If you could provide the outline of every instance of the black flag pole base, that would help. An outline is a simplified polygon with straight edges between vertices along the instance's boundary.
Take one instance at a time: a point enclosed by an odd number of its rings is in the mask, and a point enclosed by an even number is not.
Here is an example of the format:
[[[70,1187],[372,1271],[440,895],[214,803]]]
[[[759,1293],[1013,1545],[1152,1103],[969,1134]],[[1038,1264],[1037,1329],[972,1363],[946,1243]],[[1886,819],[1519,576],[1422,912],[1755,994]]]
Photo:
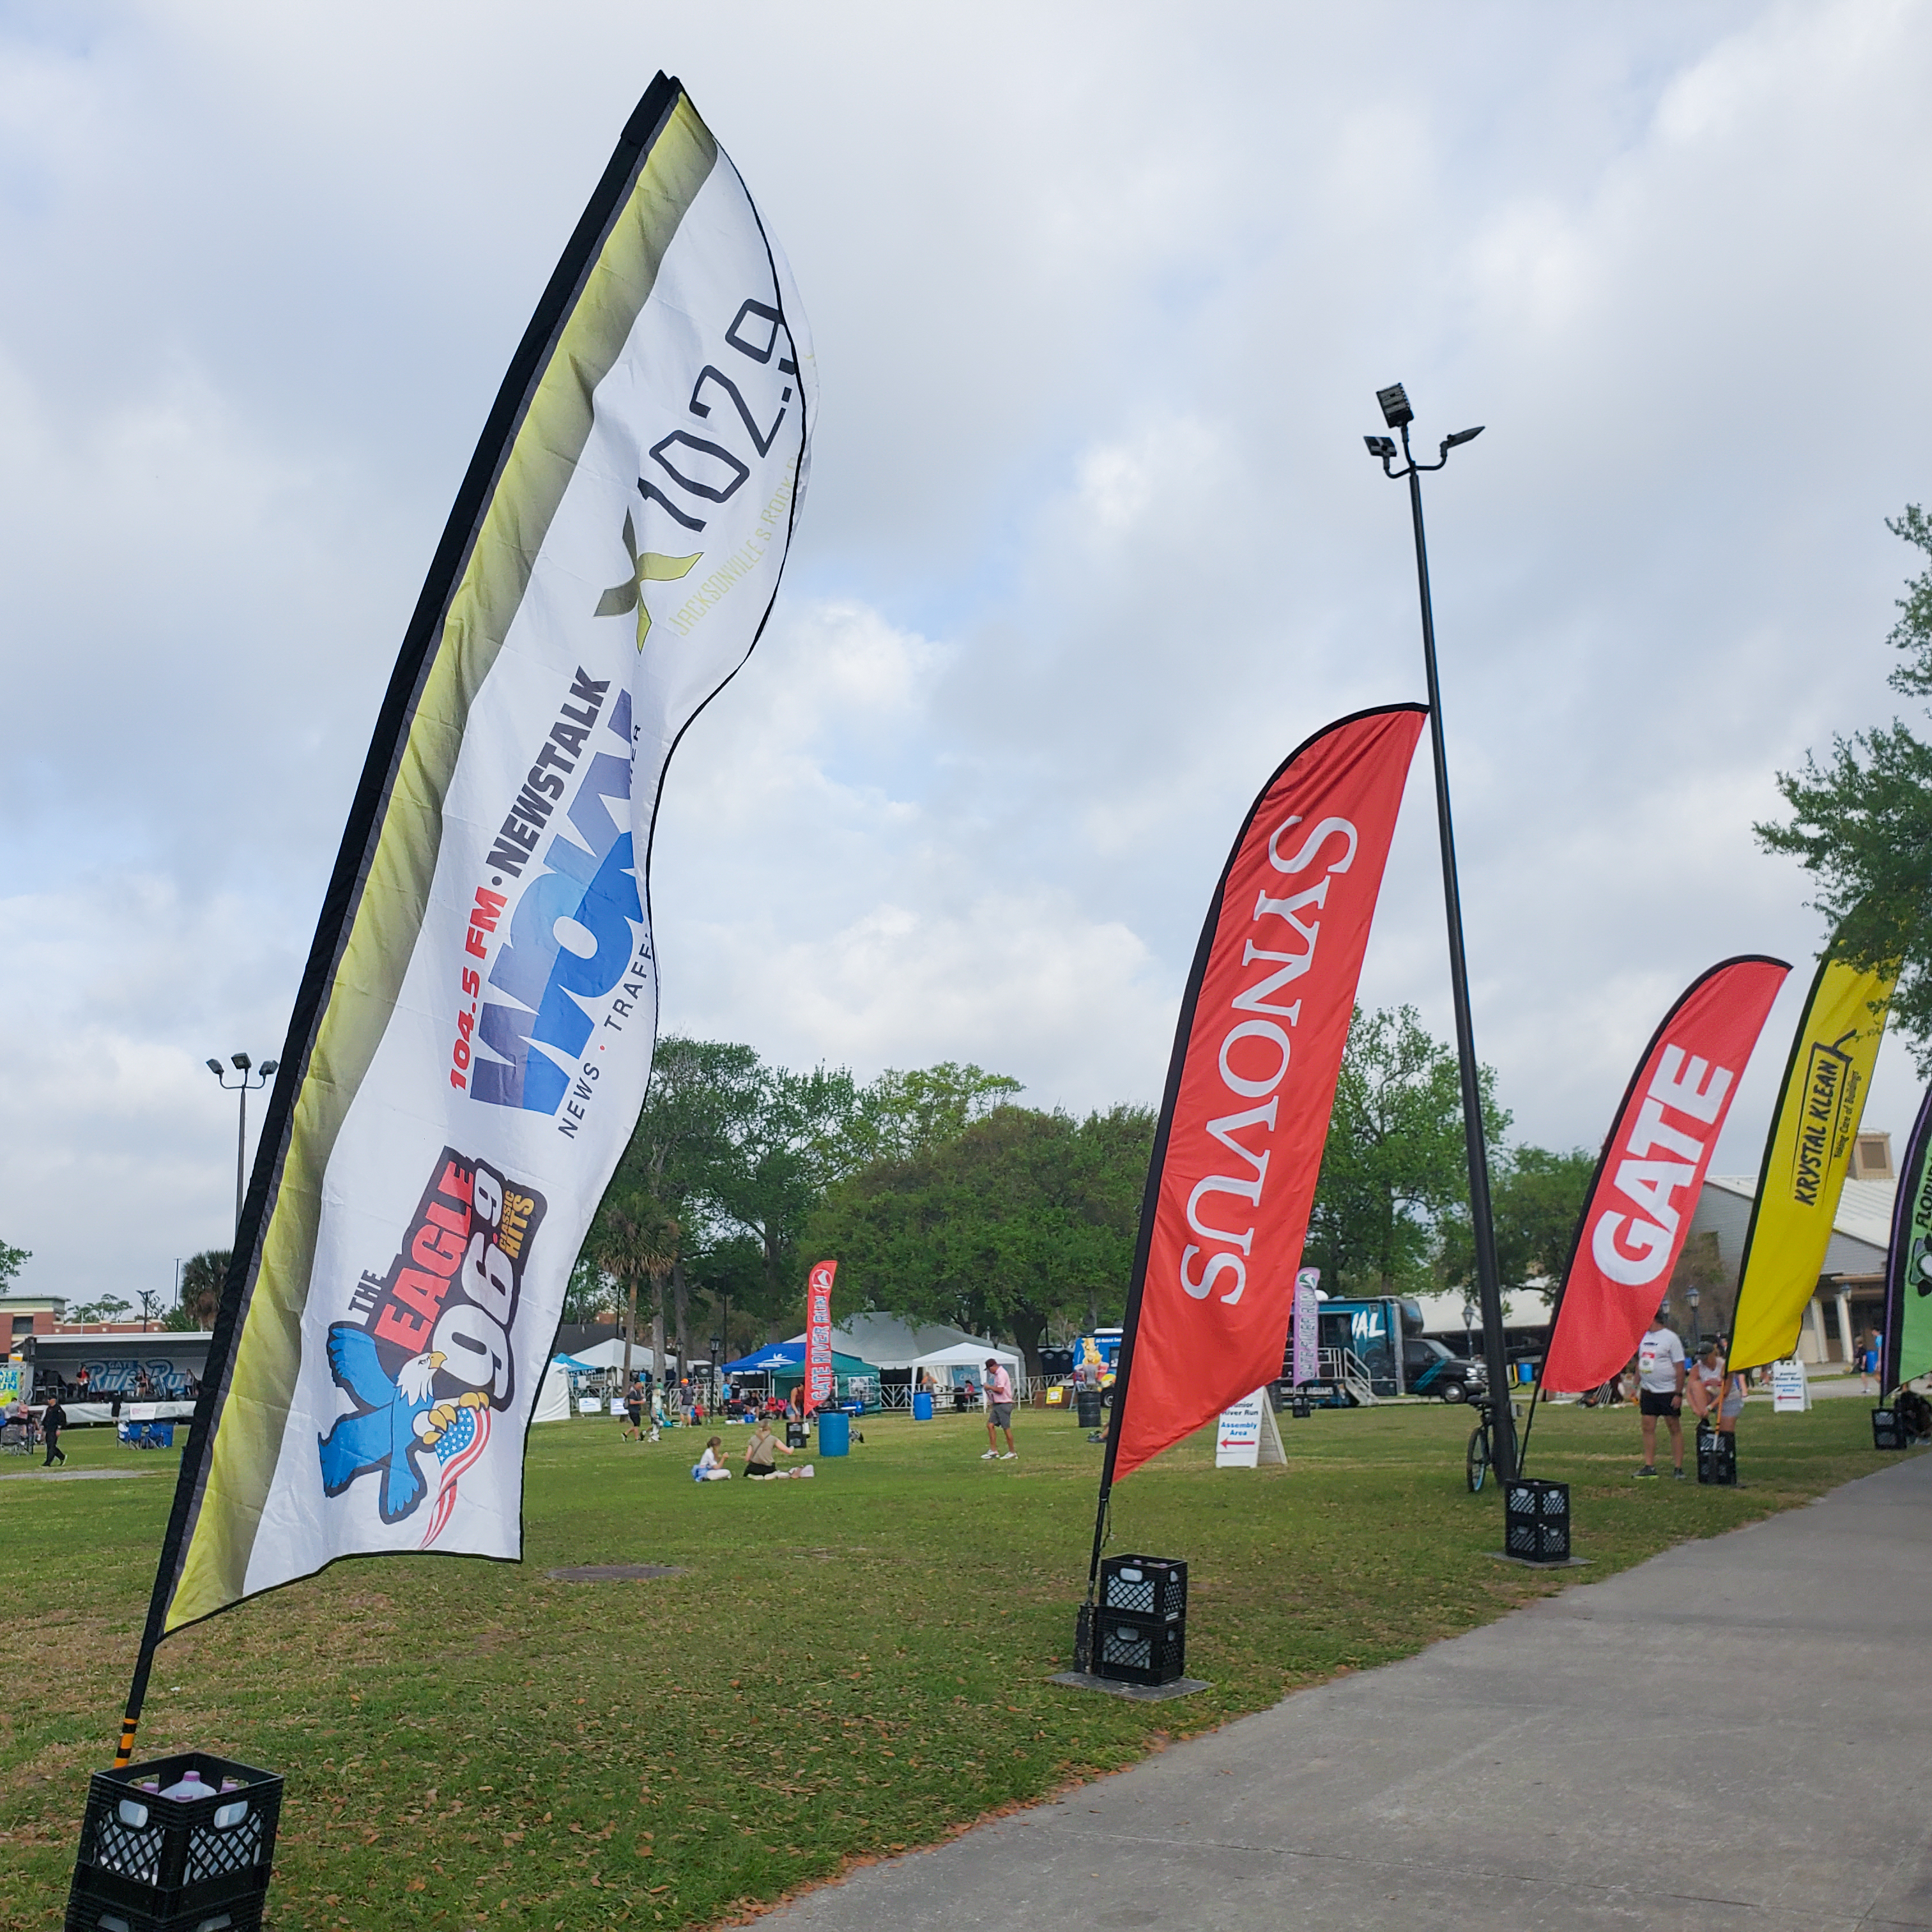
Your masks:
[[[1077,1670],[1054,1674],[1047,1681],[1070,1688],[1098,1692],[1134,1701],[1160,1701],[1192,1694],[1213,1688],[1208,1681],[1183,1677],[1161,1684],[1132,1683]]]

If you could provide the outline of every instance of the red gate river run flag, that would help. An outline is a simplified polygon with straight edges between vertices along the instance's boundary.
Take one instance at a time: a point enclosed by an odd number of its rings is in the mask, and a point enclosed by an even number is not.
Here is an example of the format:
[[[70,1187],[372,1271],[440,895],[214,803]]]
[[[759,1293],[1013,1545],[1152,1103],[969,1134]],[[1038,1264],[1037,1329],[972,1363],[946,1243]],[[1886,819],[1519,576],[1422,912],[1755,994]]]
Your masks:
[[[1121,1477],[1280,1375],[1297,1276],[1370,929],[1411,759],[1427,713],[1407,704],[1366,711],[1330,724],[1280,767],[1251,808],[1212,901],[1184,998],[1150,1171],[1124,1341],[1112,1474]]]
[[[1736,1087],[1790,967],[1786,962],[1755,955],[1726,960],[1709,969],[1684,992],[1655,1031],[1631,1079],[1604,1146],[1574,1238],[1541,1378],[1544,1388],[1568,1391],[1591,1390],[1620,1372],[1631,1358],[1664,1297]]]
[[[666,764],[682,733],[752,651],[772,608],[804,483],[816,393],[812,351],[790,275],[737,172],[676,81],[660,74],[631,118],[512,362],[404,637],[302,982],[217,1326],[190,1456],[181,1474],[142,1657],[160,1636],[351,1554],[417,1550],[519,1556],[524,1442],[583,1235],[640,1110],[652,1060],[658,997],[646,866]]]

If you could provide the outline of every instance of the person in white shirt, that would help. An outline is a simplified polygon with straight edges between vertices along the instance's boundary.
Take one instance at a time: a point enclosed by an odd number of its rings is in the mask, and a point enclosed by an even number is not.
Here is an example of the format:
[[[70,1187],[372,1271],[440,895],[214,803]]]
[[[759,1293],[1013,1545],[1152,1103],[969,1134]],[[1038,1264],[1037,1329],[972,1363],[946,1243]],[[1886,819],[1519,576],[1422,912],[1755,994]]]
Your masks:
[[[1013,1446],[1011,1424],[1014,1390],[1011,1378],[1004,1366],[996,1358],[988,1358],[985,1364],[988,1448],[980,1460],[1014,1460],[1017,1455]],[[995,1431],[1004,1431],[1006,1445],[1003,1455],[997,1449]]]
[[[1685,1379],[1685,1353],[1680,1338],[1665,1323],[1661,1310],[1638,1345],[1637,1365],[1639,1372],[1640,1420],[1644,1462],[1636,1473],[1639,1478],[1655,1478],[1655,1442],[1658,1418],[1663,1416],[1668,1425],[1672,1450],[1675,1478],[1684,1479],[1684,1442],[1681,1410]]]
[[[692,1470],[694,1480],[701,1482],[730,1479],[732,1472],[723,1465],[719,1453],[722,1445],[722,1438],[714,1435],[709,1441],[699,1462]]]

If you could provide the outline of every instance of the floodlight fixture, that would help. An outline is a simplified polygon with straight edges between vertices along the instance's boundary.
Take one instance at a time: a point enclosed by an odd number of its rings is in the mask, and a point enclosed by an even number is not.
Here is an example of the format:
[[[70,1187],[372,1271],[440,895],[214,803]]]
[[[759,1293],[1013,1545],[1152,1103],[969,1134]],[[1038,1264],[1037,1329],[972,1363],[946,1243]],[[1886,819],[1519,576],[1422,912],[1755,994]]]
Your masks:
[[[1367,435],[1363,439],[1371,455],[1385,462],[1393,460],[1397,453],[1396,446],[1393,440],[1385,436]]]
[[[1387,425],[1390,429],[1402,429],[1414,420],[1413,412],[1402,385],[1400,382],[1377,392],[1377,400],[1383,412]]]
[[[247,1052],[237,1052],[231,1056],[231,1065],[245,1073],[251,1068],[252,1062],[250,1056]]]
[[[272,1059],[262,1064],[259,1071],[264,1078],[273,1076],[278,1070],[279,1063],[278,1060]]]
[[[1483,433],[1484,425],[1478,425],[1473,428],[1452,434],[1442,442],[1441,450],[1445,455],[1448,450],[1472,441]]]
[[[219,1059],[211,1058],[205,1063],[211,1072],[219,1079],[224,1077],[224,1070]]]

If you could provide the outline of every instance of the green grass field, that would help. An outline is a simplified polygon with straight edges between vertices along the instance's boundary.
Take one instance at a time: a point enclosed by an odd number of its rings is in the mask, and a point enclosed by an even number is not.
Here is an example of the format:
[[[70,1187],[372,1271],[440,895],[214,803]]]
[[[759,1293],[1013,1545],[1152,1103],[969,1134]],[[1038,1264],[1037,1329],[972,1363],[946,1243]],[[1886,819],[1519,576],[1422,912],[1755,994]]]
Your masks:
[[[523,1565],[424,1558],[353,1561],[182,1634],[159,1653],[139,1754],[202,1747],[281,1770],[289,1779],[269,1918],[276,1928],[679,1926],[711,1923],[835,1874],[852,1860],[922,1844],[1339,1672],[1388,1662],[1560,1587],[1603,1576],[1683,1539],[1719,1533],[1876,1468],[1865,1403],[1843,1400],[1788,1418],[1754,1403],[1740,1431],[1742,1489],[1637,1483],[1634,1414],[1546,1409],[1537,1420],[1533,1472],[1571,1482],[1577,1549],[1594,1567],[1547,1576],[1499,1563],[1501,1500],[1463,1486],[1464,1411],[1402,1405],[1283,1422],[1286,1468],[1216,1472],[1205,1432],[1121,1486],[1113,1546],[1190,1562],[1188,1667],[1213,1690],[1161,1706],[1134,1706],[1048,1683],[1067,1664],[1089,1540],[1099,1451],[1052,1412],[1022,1413],[1017,1462],[982,1463],[982,1424],[868,1419],[849,1460],[820,1462],[812,1483],[692,1484],[693,1432],[640,1448],[590,1420],[544,1426],[532,1438]],[[59,1923],[88,1770],[106,1765],[172,1485],[155,1475],[128,1481],[0,1481],[5,1581],[0,1584],[0,1927],[38,1932]],[[548,1579],[562,1564],[646,1562],[681,1566],[670,1580],[585,1586]],[[72,1466],[173,1470],[172,1458],[74,1432]]]

